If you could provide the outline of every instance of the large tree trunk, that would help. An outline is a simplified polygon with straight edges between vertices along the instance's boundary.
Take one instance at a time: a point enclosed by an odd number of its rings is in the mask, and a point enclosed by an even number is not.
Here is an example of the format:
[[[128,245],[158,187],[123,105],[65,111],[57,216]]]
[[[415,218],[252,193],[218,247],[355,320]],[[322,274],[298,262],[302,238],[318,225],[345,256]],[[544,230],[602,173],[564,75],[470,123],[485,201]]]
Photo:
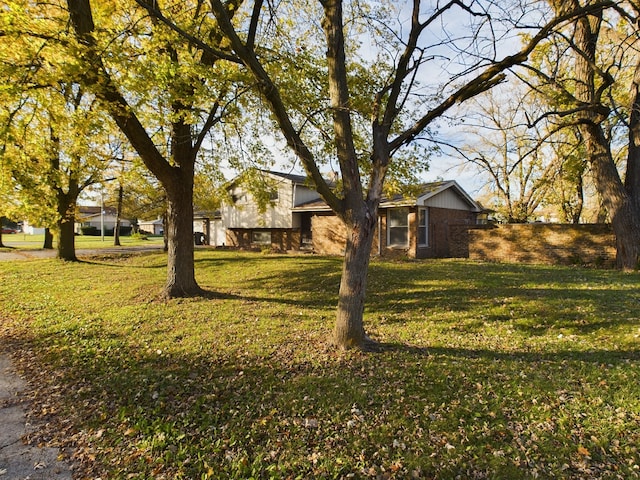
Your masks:
[[[619,267],[628,270],[637,268],[640,245],[640,219],[628,193],[623,184],[611,154],[610,143],[607,139],[602,128],[602,123],[609,114],[608,109],[603,106],[595,80],[596,72],[594,68],[597,46],[602,18],[602,11],[580,18],[576,22],[574,41],[576,46],[580,51],[575,56],[576,97],[587,106],[580,124],[580,130],[586,143],[589,162],[594,178],[596,188],[610,216],[617,243],[617,262]]]
[[[619,268],[629,270],[638,268],[638,258],[640,254],[640,221],[629,196],[623,185],[612,157],[608,142],[600,125],[592,124],[586,124],[581,128],[585,138],[589,159],[595,182],[596,188],[603,201],[604,206],[609,213],[616,238],[617,248],[617,261]]]
[[[53,241],[54,237],[52,232],[50,228],[46,227],[44,230],[44,236],[43,249],[47,250],[51,250],[54,248],[53,245]]]
[[[632,102],[629,123],[629,142],[625,182],[625,187],[637,216],[640,218],[640,61],[636,67],[631,87],[631,96]]]
[[[168,253],[167,276],[167,281],[164,292],[165,297],[170,298],[192,296],[202,294],[203,290],[199,287],[195,279],[194,266],[193,210],[193,189],[188,180],[174,181],[171,185],[165,186],[168,200],[166,236]]]
[[[362,218],[347,222],[347,239],[340,286],[336,322],[334,330],[334,343],[340,348],[365,348],[370,342],[365,333],[363,320],[368,270],[372,245],[374,237],[376,223],[375,219],[376,215],[362,215]]]
[[[116,216],[116,220],[114,228],[114,246],[121,246],[120,238],[121,215],[123,203],[123,187],[120,183],[118,191],[118,196]]]
[[[67,261],[77,261],[75,249],[75,215],[76,197],[72,196],[68,194],[58,193],[58,210],[59,218],[57,228],[58,226],[57,258]]]

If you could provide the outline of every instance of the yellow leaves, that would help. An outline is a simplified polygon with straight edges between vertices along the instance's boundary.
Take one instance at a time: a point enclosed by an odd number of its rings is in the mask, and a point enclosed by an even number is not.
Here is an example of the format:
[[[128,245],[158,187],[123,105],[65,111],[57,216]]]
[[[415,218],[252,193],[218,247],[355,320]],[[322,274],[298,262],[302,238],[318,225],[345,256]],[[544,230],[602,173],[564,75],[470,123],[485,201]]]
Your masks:
[[[590,454],[589,450],[584,447],[585,446],[580,445],[577,450],[577,454],[581,457],[585,457],[590,458]]]

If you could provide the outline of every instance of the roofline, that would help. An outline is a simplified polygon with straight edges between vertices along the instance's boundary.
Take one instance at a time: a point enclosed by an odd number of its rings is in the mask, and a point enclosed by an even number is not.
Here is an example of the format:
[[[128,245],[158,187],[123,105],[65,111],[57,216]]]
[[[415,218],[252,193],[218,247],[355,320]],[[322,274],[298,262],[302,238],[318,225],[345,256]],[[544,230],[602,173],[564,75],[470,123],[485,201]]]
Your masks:
[[[418,203],[422,203],[432,197],[450,188],[454,188],[467,203],[471,206],[474,213],[480,213],[485,210],[454,180],[449,180],[441,183],[438,187],[433,190],[413,198],[403,198],[396,200],[386,200],[379,203],[379,208],[405,207],[418,206]],[[321,212],[332,211],[328,204],[304,206],[304,204],[291,209],[294,211],[302,212],[309,211],[316,211]]]
[[[422,202],[422,203],[432,197],[450,188],[454,188],[473,208],[476,213],[479,213],[483,211],[483,208],[454,180],[450,180],[444,182],[437,188],[432,191],[426,193],[417,197],[415,203]]]

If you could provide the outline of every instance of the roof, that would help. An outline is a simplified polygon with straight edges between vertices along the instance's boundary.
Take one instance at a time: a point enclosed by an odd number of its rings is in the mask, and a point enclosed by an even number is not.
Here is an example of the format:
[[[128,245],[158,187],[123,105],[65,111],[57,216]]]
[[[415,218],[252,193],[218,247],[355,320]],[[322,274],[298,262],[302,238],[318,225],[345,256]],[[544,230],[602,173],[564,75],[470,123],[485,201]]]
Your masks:
[[[219,209],[214,211],[195,211],[194,214],[194,220],[205,220],[218,219],[221,217],[221,213]]]
[[[140,225],[144,224],[149,225],[153,224],[156,225],[161,225],[164,223],[161,217],[157,219],[153,220],[142,220],[138,221],[139,226]]]
[[[402,194],[397,194],[391,197],[383,197],[380,202],[380,208],[386,208],[400,206],[404,206],[425,205],[428,200],[438,195],[448,189],[453,189],[460,197],[464,202],[468,204],[472,211],[479,212],[483,211],[481,205],[472,199],[464,189],[453,179],[448,181],[441,181],[422,184],[418,189],[419,194],[415,197],[409,197]],[[330,207],[321,199],[299,205],[292,210],[296,211],[331,211]]]
[[[308,181],[307,176],[290,173],[279,172],[266,170],[262,170],[258,169],[257,171],[274,177],[278,177],[282,179],[288,180],[294,184],[301,185],[308,185]],[[227,183],[226,189],[229,189],[242,182],[243,173],[236,177]]]
[[[104,206],[105,207],[97,206],[90,206],[78,205],[78,218],[88,218],[96,216],[100,216],[102,211],[103,211],[105,215],[109,215],[116,216],[117,212],[116,208],[112,207]]]
[[[269,171],[263,170],[263,172],[272,175],[280,177],[289,180],[294,183],[299,184],[306,184],[308,180],[306,176],[297,174],[277,172],[273,171]]]

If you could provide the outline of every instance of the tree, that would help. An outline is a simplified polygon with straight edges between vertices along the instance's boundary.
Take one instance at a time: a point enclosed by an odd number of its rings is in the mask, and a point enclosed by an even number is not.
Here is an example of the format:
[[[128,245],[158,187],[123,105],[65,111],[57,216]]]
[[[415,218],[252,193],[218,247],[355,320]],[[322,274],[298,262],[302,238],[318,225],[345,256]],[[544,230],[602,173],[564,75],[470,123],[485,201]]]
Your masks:
[[[203,293],[195,280],[193,234],[193,187],[196,160],[211,129],[220,122],[225,112],[225,105],[237,96],[238,92],[226,79],[234,74],[233,57],[222,51],[215,23],[201,15],[203,2],[181,2],[163,6],[166,10],[186,21],[185,38],[156,19],[164,15],[162,2],[152,2],[156,17],[145,15],[145,11],[130,4],[103,2],[98,6],[86,0],[68,0],[67,4],[72,33],[76,41],[74,63],[78,66],[70,73],[95,95],[129,141],[146,166],[160,182],[166,194],[167,204],[168,267],[164,296],[169,297],[197,295]],[[195,35],[200,35],[210,41],[211,48],[190,40]],[[235,11],[230,1],[231,16]]]
[[[110,157],[100,144],[100,139],[107,122],[93,111],[91,103],[77,85],[59,84],[31,88],[25,86],[18,107],[11,116],[5,134],[6,146],[3,158],[14,184],[13,195],[16,204],[15,211],[25,218],[53,229],[57,236],[57,256],[62,260],[75,261],[75,215],[77,199],[81,192],[99,179],[102,172],[109,164]],[[90,139],[78,143],[77,138]]]
[[[542,131],[530,129],[527,124],[527,112],[533,106],[518,84],[512,85],[502,90],[494,89],[482,95],[467,105],[464,121],[464,135],[455,135],[462,139],[463,145],[450,145],[463,160],[462,168],[474,167],[480,175],[488,177],[487,187],[492,194],[495,204],[491,207],[496,210],[497,216],[507,223],[525,223],[534,219],[538,208],[544,205],[559,166],[539,147],[547,139]]]
[[[556,100],[546,117],[554,116],[570,127],[578,129],[580,138],[584,141],[588,164],[598,193],[609,216],[617,241],[618,266],[625,269],[637,269],[640,250],[640,211],[637,198],[640,188],[640,179],[637,175],[638,157],[636,131],[638,127],[638,100],[635,81],[630,87],[632,106],[626,108],[616,103],[628,68],[640,60],[636,52],[638,44],[636,23],[639,9],[631,2],[618,1],[615,5],[601,5],[587,14],[577,17],[569,26],[552,37],[550,55],[540,65],[534,64],[527,66],[541,81],[535,87]],[[625,183],[621,178],[612,150],[621,117],[624,128],[628,128],[629,147],[626,161],[627,173]],[[550,2],[559,14],[570,9],[582,8],[579,0]],[[584,5],[595,6],[596,2],[586,1]]]
[[[387,176],[401,150],[428,132],[429,128],[451,108],[493,87],[504,79],[504,71],[524,61],[534,48],[556,26],[580,13],[580,9],[557,16],[548,23],[535,24],[536,34],[517,51],[500,58],[497,53],[499,41],[496,37],[483,38],[486,32],[502,32],[501,40],[514,39],[510,36],[524,25],[508,20],[508,10],[501,10],[492,2],[451,2],[433,7],[425,6],[418,0],[413,0],[406,32],[401,22],[393,30],[389,5],[357,2],[346,4],[353,16],[346,25],[343,1],[326,0],[304,6],[305,22],[294,34],[319,24],[324,35],[322,47],[290,41],[291,50],[286,50],[287,41],[280,41],[274,55],[270,55],[266,37],[257,38],[261,24],[284,35],[298,17],[295,9],[303,7],[297,3],[280,18],[286,18],[286,28],[277,29],[278,17],[262,18],[273,9],[265,9],[262,1],[247,2],[246,17],[238,17],[235,26],[225,5],[218,0],[211,0],[211,8],[233,51],[252,74],[259,92],[271,109],[273,117],[289,146],[296,154],[320,194],[347,227],[347,239],[333,340],[339,347],[366,347],[368,343],[363,322],[367,272],[379,205]],[[300,116],[300,108],[289,103],[290,93],[285,89],[288,72],[278,62],[278,58],[302,52],[296,58],[300,66],[305,65],[304,56],[316,48],[326,49],[326,68],[312,94],[323,98],[315,104],[325,107],[330,116],[331,129],[320,125],[316,131],[327,138],[340,169],[340,190],[336,192],[321,174],[320,167],[323,161],[312,149],[313,141],[304,133],[307,126],[320,122],[325,117]],[[458,21],[462,15],[469,24],[466,32],[457,37],[446,30],[438,32],[436,26]],[[444,58],[446,63],[438,73],[448,76],[443,83],[423,72]],[[367,62],[358,43],[365,41],[380,49],[369,55],[374,58]],[[358,125],[368,118],[367,140],[359,141]],[[366,72],[368,84],[353,85]],[[320,8],[309,17],[307,9]],[[345,37],[345,32],[355,32],[356,37]],[[430,45],[425,38],[437,38]],[[455,71],[452,56],[458,62]]]
[[[0,92],[0,113],[2,148],[2,168],[10,184],[5,193],[11,198],[15,215],[46,227],[44,248],[52,247],[51,229],[57,236],[58,257],[65,260],[75,260],[75,213],[78,196],[85,188],[98,181],[112,158],[109,149],[109,135],[112,125],[104,115],[95,110],[95,98],[60,72],[67,59],[61,54],[58,18],[52,5],[36,5],[31,2],[10,2],[0,15],[0,77],[4,80]]]

